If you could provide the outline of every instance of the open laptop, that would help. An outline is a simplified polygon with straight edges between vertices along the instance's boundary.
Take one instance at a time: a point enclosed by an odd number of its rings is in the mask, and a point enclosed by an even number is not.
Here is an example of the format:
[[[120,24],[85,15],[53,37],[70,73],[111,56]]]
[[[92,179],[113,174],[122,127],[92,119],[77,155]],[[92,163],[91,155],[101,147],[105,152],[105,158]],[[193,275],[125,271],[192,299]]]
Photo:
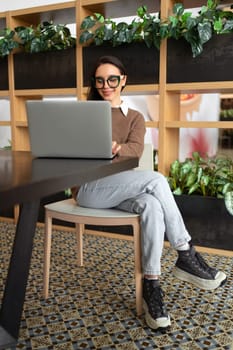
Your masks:
[[[60,158],[73,158],[96,159],[112,159],[112,129],[111,106],[109,102],[103,101],[49,100],[37,101],[27,101],[26,104],[29,132],[31,150],[33,157]]]

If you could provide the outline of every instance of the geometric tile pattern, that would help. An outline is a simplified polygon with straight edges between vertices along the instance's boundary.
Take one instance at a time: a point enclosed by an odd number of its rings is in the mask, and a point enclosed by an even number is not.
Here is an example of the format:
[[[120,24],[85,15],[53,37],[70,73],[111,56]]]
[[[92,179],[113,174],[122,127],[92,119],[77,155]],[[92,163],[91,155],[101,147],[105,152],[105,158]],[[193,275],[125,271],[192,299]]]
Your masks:
[[[233,258],[209,254],[204,254],[205,258],[212,266],[216,266],[227,273],[228,280],[225,286],[214,291],[208,291],[200,290],[189,284],[179,281],[173,277],[171,271],[176,258],[176,253],[170,248],[165,248],[162,259],[162,271],[161,282],[172,323],[171,329],[166,333],[151,330],[146,326],[143,315],[136,317],[135,302],[133,248],[134,243],[89,235],[85,235],[84,242],[84,267],[76,266],[75,236],[72,232],[53,230],[50,287],[49,298],[45,301],[42,296],[43,244],[43,228],[39,227],[36,232],[30,271],[20,330],[19,341],[15,349],[28,350],[34,349],[41,350],[53,349],[58,350],[69,350],[102,349],[133,350],[140,349],[185,350],[218,349],[233,350]],[[15,229],[13,223],[0,223],[0,241],[1,245],[0,268],[0,298],[2,298],[4,282],[6,275]]]

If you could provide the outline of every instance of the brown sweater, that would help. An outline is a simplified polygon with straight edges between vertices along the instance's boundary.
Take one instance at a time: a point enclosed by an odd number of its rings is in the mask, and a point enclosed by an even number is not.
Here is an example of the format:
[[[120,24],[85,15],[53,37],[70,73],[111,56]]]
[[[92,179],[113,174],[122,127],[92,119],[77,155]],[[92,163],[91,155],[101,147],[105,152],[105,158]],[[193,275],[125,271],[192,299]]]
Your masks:
[[[144,137],[146,130],[145,125],[145,121],[141,113],[135,110],[129,108],[127,116],[123,114],[120,108],[112,108],[112,140],[116,142],[121,145],[121,149],[118,155],[127,156],[136,156],[141,157],[143,151],[144,145]]]

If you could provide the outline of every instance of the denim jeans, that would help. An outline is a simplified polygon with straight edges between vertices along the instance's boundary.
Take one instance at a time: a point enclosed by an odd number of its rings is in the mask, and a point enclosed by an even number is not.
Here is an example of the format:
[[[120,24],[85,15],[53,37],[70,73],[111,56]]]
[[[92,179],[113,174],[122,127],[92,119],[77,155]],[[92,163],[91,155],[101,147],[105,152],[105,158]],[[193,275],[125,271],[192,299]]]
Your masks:
[[[186,229],[181,215],[175,201],[166,178],[161,174],[157,172],[140,170],[130,170],[87,183],[81,186],[77,196],[77,200],[80,206],[95,208],[115,208],[130,212],[140,214],[142,257],[143,274],[157,275],[161,275],[161,257],[163,248],[165,232],[170,243],[175,249],[179,246],[191,240],[190,236]]]

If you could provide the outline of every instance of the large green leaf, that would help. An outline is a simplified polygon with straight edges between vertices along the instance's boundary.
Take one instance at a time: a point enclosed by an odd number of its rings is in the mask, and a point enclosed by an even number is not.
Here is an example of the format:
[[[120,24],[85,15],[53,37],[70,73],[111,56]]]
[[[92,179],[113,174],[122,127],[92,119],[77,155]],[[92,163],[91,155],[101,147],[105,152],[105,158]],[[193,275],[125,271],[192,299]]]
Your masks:
[[[82,30],[86,30],[92,28],[96,23],[96,18],[95,20],[94,16],[87,16],[82,22],[80,28]]]
[[[207,22],[203,22],[205,23],[198,23],[198,27],[197,27],[200,39],[201,44],[203,44],[210,40],[212,36],[212,28],[211,23]]]
[[[233,191],[231,192],[227,192],[224,199],[225,201],[225,205],[228,211],[232,216],[233,214]]]

